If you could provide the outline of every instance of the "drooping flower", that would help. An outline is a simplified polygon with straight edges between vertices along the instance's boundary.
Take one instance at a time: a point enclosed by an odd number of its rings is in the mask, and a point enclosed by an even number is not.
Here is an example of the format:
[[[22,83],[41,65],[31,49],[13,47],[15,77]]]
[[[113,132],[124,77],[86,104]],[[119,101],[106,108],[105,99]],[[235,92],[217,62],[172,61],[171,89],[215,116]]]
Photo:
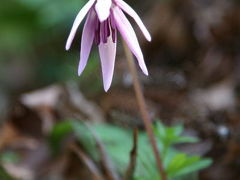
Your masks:
[[[138,63],[144,74],[148,75],[148,71],[145,64],[143,55],[140,47],[135,33],[131,25],[125,16],[123,11],[132,17],[140,28],[147,40],[151,42],[151,36],[138,15],[129,5],[122,0],[89,0],[85,5],[80,11],[77,16],[74,22],[66,44],[66,50],[69,50],[77,30],[80,24],[87,14],[87,18],[83,30],[81,44],[80,56],[80,60],[78,70],[78,75],[80,76],[84,69],[87,63],[88,59],[93,43],[98,45],[101,62],[103,79],[104,89],[106,91],[109,89],[112,81],[115,62],[116,53],[117,31],[119,31],[121,35],[126,42],[131,51],[135,56],[138,62]]]

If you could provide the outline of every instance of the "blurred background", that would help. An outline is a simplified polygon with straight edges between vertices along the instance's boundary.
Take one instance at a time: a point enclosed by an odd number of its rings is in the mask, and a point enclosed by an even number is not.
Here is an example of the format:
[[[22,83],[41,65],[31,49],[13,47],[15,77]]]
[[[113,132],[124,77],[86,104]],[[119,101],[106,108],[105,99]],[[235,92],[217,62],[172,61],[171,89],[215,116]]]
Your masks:
[[[132,132],[135,127],[140,128],[139,141],[145,146],[150,146],[144,138],[143,126],[132,87],[132,81],[127,65],[120,38],[118,44],[115,71],[112,85],[108,93],[104,92],[97,48],[93,49],[87,66],[81,77],[76,76],[79,57],[82,23],[70,51],[66,52],[64,46],[76,14],[87,1],[83,0],[12,0],[2,2],[0,8],[0,123],[0,179],[47,179],[51,180],[56,179],[85,179],[83,180],[102,178],[108,180],[111,173],[122,178],[130,160],[129,153],[133,147]],[[166,150],[163,154],[164,163],[169,179],[234,180],[240,179],[240,30],[240,0],[150,0],[146,1],[126,0],[136,11],[140,15],[152,36],[152,43],[147,42],[132,19],[128,18],[132,23],[137,34],[143,51],[150,75],[146,78],[138,69],[149,111],[159,133],[159,145],[161,150]],[[137,165],[132,179],[153,180],[159,179],[153,161],[153,170],[140,175],[141,168],[148,169]],[[104,156],[110,156],[116,167],[113,171],[104,159],[109,159]],[[94,143],[106,146],[106,155],[101,154],[103,148],[95,147]],[[101,125],[91,125],[94,130],[84,127],[85,122]],[[189,138],[184,140],[175,140],[180,134]],[[91,170],[92,166],[88,166],[90,161],[98,171]],[[93,136],[92,144],[87,142],[89,136]],[[128,146],[124,149],[121,144],[128,141]],[[191,159],[192,155],[199,157],[198,161]],[[190,168],[193,160],[195,164],[195,170]],[[168,152],[170,143],[172,150]],[[95,138],[95,132],[100,137]],[[96,131],[90,135],[90,131]],[[140,145],[138,151],[142,150]],[[96,152],[100,154],[97,158]]]

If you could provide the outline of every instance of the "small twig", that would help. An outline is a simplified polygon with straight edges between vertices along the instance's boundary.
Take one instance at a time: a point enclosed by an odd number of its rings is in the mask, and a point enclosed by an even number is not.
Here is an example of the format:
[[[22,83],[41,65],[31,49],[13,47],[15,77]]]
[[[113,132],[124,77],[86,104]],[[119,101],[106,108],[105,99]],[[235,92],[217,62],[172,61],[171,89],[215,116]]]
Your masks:
[[[96,180],[105,180],[98,169],[94,162],[75,144],[71,144],[70,146],[71,150],[77,154],[78,156],[83,162],[87,167],[92,174],[93,175],[93,179]]]
[[[159,172],[162,180],[167,180],[167,176],[164,169],[163,164],[161,159],[159,150],[158,150],[154,135],[153,133],[152,122],[151,122],[149,114],[146,108],[146,104],[145,101],[138,77],[136,67],[134,61],[133,56],[129,49],[124,41],[123,40],[123,45],[130,72],[132,76],[134,89],[137,100],[140,110],[141,115],[150,141],[156,161]]]
[[[113,164],[111,160],[107,154],[105,148],[104,144],[103,143],[96,133],[93,130],[88,123],[85,123],[85,124],[88,128],[96,142],[97,148],[99,149],[101,160],[103,165],[103,169],[105,170],[107,178],[110,180],[120,180],[120,179],[114,168]]]
[[[126,172],[126,176],[125,174],[124,180],[131,180],[133,177],[136,167],[137,151],[138,145],[137,147],[138,139],[138,129],[136,128],[134,129],[133,140],[133,147],[130,153],[130,160],[127,171]]]

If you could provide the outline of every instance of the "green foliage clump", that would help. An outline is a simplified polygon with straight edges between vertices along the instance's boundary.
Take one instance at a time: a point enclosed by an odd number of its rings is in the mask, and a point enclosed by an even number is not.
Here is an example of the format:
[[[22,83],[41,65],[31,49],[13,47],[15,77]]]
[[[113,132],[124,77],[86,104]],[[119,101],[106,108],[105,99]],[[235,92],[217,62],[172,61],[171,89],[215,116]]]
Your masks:
[[[122,128],[107,124],[93,124],[89,127],[86,127],[82,122],[76,121],[68,121],[57,125],[58,128],[54,127],[51,138],[56,144],[58,136],[62,137],[61,132],[64,133],[69,132],[70,129],[76,136],[79,141],[92,158],[96,161],[100,160],[99,154],[96,150],[96,142],[89,128],[95,132],[104,145],[108,155],[111,159],[116,170],[119,174],[124,175],[128,166],[130,159],[130,155],[129,155],[133,145],[131,131]],[[158,122],[154,127],[154,131],[159,149],[161,153],[165,170],[169,179],[176,180],[184,179],[187,177],[193,179],[197,179],[197,172],[202,169],[208,167],[212,161],[207,158],[203,158],[199,156],[189,155],[179,151],[173,146],[182,143],[194,143],[198,141],[196,138],[187,136],[182,136],[183,130],[183,126],[179,125],[171,127],[167,127]],[[160,178],[157,170],[153,153],[146,134],[145,132],[140,132],[138,136],[137,162],[136,169],[133,180],[160,180]],[[63,129],[60,133],[59,129]],[[66,128],[61,127],[66,125]]]

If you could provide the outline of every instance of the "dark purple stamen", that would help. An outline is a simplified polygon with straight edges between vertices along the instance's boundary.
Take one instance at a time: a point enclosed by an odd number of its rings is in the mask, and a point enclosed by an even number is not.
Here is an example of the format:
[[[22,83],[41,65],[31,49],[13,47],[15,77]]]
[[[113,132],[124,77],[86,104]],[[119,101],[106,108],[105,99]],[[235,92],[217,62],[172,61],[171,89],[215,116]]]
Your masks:
[[[96,23],[95,32],[95,36],[94,40],[96,45],[99,45],[101,43],[107,43],[107,40],[109,36],[112,36],[112,40],[115,44],[116,40],[116,27],[112,13],[111,13],[109,17],[109,18],[102,22],[99,21],[97,17],[96,19]]]
[[[96,45],[99,45],[100,43],[100,39],[98,31],[95,31],[95,36],[94,41]]]
[[[96,45],[99,45],[100,43],[100,23],[98,19],[96,17],[96,21],[95,25],[96,23],[95,32],[95,36],[94,40]]]
[[[111,12],[110,17],[110,25],[112,33],[112,39],[115,44],[116,42],[116,26],[113,15]]]
[[[111,32],[109,26],[110,24],[110,19],[108,17],[107,22],[106,26],[107,24],[108,27],[106,28],[107,32],[105,33],[107,33],[107,37],[109,37]]]

